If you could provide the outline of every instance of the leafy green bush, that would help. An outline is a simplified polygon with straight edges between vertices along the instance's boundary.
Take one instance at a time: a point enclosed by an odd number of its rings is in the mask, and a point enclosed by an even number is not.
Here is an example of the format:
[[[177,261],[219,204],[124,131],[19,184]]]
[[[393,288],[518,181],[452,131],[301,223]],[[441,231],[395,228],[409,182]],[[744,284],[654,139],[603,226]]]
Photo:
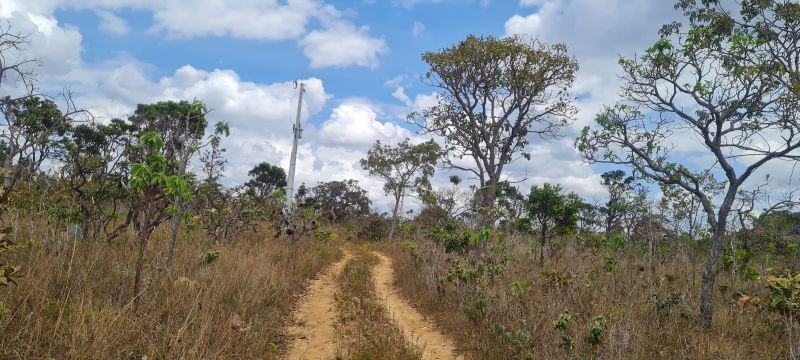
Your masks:
[[[680,293],[671,293],[664,297],[658,294],[651,295],[655,306],[656,314],[661,315],[666,315],[670,314],[676,305],[680,304],[683,300],[684,296]]]
[[[588,233],[584,234],[581,234],[581,238],[583,241],[584,246],[590,249],[601,249],[607,244],[603,235],[601,234]]]
[[[608,323],[606,319],[602,315],[596,317],[593,321],[589,334],[586,339],[587,343],[588,343],[594,347],[598,345],[602,342],[602,338],[603,332],[608,327]]]
[[[733,269],[734,264],[736,264],[736,268],[738,275],[747,280],[755,280],[759,275],[758,271],[749,265],[750,260],[755,256],[754,252],[747,249],[738,249],[730,253],[730,252],[722,257],[721,261],[723,270],[730,273]]]
[[[474,232],[454,220],[447,220],[432,226],[426,231],[426,235],[436,242],[444,246],[446,252],[456,252],[463,253],[469,248],[471,238],[474,236]]]
[[[604,259],[604,265],[603,267],[605,271],[609,273],[613,272],[616,267],[617,263],[616,259],[612,256],[606,256]]]
[[[219,257],[221,253],[220,251],[209,251],[201,256],[200,259],[201,263],[206,264],[210,264],[217,260]]]
[[[624,236],[620,235],[616,235],[608,240],[606,246],[609,251],[615,252],[623,248],[627,245],[627,242]]]
[[[769,276],[767,280],[767,286],[770,292],[769,298],[768,309],[790,315],[800,311],[800,274],[791,275],[791,274],[780,276]]]
[[[462,307],[462,311],[469,321],[476,322],[485,318],[488,312],[488,303],[485,294],[480,288],[476,287],[465,296],[465,302]]]
[[[414,225],[412,223],[404,221],[402,221],[398,224],[397,229],[398,233],[403,235],[408,236],[412,235],[416,230]]]
[[[363,222],[361,227],[358,232],[358,237],[364,240],[375,242],[381,241],[383,239],[388,235],[389,226],[387,223],[386,219],[376,215],[375,216],[371,216]]]
[[[418,253],[417,252],[417,246],[416,242],[410,241],[405,241],[401,243],[401,249],[404,253],[408,253],[409,257],[416,263],[421,259]]]
[[[333,231],[317,229],[312,232],[312,237],[316,240],[322,242],[335,242],[337,239],[337,234],[332,232]]]
[[[574,347],[574,340],[570,333],[569,326],[572,316],[568,311],[563,312],[565,313],[560,314],[558,319],[553,322],[554,328],[561,333],[561,340],[559,344],[566,352],[570,352]]]
[[[492,328],[495,335],[507,346],[515,353],[515,359],[534,359],[532,351],[533,336],[531,332],[524,329],[528,324],[523,320],[519,320],[519,326],[515,329],[509,329],[500,324],[495,324]]]

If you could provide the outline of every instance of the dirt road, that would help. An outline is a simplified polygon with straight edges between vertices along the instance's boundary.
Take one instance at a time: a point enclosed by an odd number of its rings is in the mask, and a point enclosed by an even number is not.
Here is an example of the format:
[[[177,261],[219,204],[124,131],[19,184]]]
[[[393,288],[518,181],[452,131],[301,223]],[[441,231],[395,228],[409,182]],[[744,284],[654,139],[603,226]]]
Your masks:
[[[337,320],[337,313],[334,295],[337,289],[336,279],[352,256],[345,250],[344,256],[309,284],[309,288],[295,315],[295,325],[289,329],[290,335],[295,338],[287,354],[287,359],[296,360],[330,360],[336,358],[337,335],[334,326]],[[373,270],[373,280],[377,296],[383,300],[390,316],[402,331],[407,341],[422,350],[422,360],[439,360],[464,359],[455,353],[456,347],[448,337],[437,331],[432,323],[413,308],[400,294],[394,285],[394,271],[391,259],[377,252],[372,252],[380,260]]]
[[[377,294],[380,298],[385,299],[388,312],[403,332],[407,340],[423,350],[423,360],[464,359],[456,354],[455,344],[447,337],[435,329],[434,325],[411,306],[400,294],[394,285],[394,271],[391,259],[379,253],[374,252],[381,262],[373,269],[373,278]]]
[[[328,360],[336,358],[336,345],[337,339],[334,325],[337,319],[334,297],[337,277],[351,257],[350,253],[345,251],[344,256],[338,261],[327,269],[321,276],[310,283],[309,288],[295,315],[295,325],[289,329],[289,334],[295,338],[287,355],[287,359],[294,360]]]

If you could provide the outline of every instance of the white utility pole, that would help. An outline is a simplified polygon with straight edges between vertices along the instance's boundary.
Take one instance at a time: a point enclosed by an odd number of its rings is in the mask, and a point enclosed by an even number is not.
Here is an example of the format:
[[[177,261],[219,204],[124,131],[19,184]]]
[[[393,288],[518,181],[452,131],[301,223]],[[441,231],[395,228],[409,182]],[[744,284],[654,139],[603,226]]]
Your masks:
[[[296,161],[298,144],[302,134],[302,130],[300,126],[302,103],[305,83],[299,83],[299,97],[297,107],[296,120],[293,129],[293,145],[291,154],[288,178],[286,210],[288,214],[291,214],[292,208],[292,203],[294,195],[294,180],[296,168]]]

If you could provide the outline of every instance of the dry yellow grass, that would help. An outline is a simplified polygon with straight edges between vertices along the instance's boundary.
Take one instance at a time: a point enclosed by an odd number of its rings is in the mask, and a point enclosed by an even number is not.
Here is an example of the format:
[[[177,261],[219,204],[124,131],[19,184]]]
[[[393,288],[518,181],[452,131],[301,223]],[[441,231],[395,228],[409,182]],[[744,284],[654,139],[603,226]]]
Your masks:
[[[174,267],[168,270],[163,268],[166,245],[165,228],[157,231],[148,249],[142,307],[135,313],[131,305],[134,245],[129,234],[109,244],[59,240],[43,223],[31,228],[32,234],[22,231],[17,234],[17,242],[24,243],[28,238],[37,239],[32,246],[18,249],[10,258],[11,263],[24,266],[19,284],[0,290],[0,300],[10,312],[0,317],[0,359],[140,359],[145,355],[150,359],[250,359],[279,358],[287,344],[285,329],[294,303],[306,280],[338,256],[333,245],[305,239],[295,243],[268,238],[271,232],[252,234],[226,245],[214,245],[199,237],[180,240]],[[211,264],[203,264],[198,257],[210,250],[221,251],[220,257]]]
[[[471,359],[493,359],[528,358],[545,359],[568,358],[626,359],[785,359],[784,321],[776,314],[740,308],[735,298],[735,292],[764,294],[764,281],[743,279],[722,273],[717,283],[714,324],[712,330],[704,331],[698,320],[699,275],[693,284],[689,257],[682,255],[670,255],[650,269],[642,254],[616,254],[614,258],[617,263],[614,272],[605,272],[605,254],[587,249],[578,249],[567,240],[542,269],[534,265],[527,245],[519,245],[507,251],[512,260],[501,277],[480,282],[485,302],[485,317],[470,322],[464,314],[465,309],[474,308],[478,302],[470,286],[442,281],[458,256],[444,253],[442,247],[418,238],[413,256],[398,245],[387,246],[395,261],[397,282],[405,296],[423,312],[433,317],[439,326],[456,338]],[[569,353],[561,345],[561,334],[555,330],[553,322],[566,310],[571,313],[570,332],[576,347]],[[601,314],[610,324],[603,332],[601,344],[595,347],[586,342],[593,319]],[[766,258],[752,263],[763,273],[775,262]],[[561,283],[543,272],[569,273],[571,278]],[[497,325],[504,326],[506,337],[499,331]]]

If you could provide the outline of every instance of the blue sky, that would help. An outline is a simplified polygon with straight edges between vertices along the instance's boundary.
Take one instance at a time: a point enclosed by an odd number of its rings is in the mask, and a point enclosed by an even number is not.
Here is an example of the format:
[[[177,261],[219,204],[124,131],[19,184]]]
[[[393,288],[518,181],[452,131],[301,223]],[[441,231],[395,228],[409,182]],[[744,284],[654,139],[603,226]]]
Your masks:
[[[584,164],[572,146],[575,134],[605,106],[617,101],[619,54],[631,56],[655,42],[659,27],[678,18],[671,1],[649,0],[227,0],[0,0],[0,15],[33,39],[27,55],[41,59],[39,88],[54,93],[66,85],[75,92],[78,105],[92,111],[99,121],[128,115],[137,103],[198,98],[214,109],[210,119],[230,121],[233,133],[225,143],[230,158],[226,176],[230,184],[244,182],[247,170],[262,160],[288,167],[292,117],[296,101],[293,80],[306,81],[308,89],[304,110],[305,131],[299,153],[298,181],[308,183],[347,178],[359,179],[379,207],[386,205],[381,182],[364,174],[357,163],[373,141],[398,142],[407,137],[425,141],[403,119],[408,112],[431,105],[434,91],[417,81],[425,69],[420,54],[445,48],[471,34],[502,36],[517,34],[537,37],[546,42],[565,42],[582,67],[572,90],[581,112],[561,140],[544,143],[534,140],[529,150],[534,156],[532,161],[520,161],[507,168],[507,177],[521,181],[522,190],[546,181],[558,183],[591,199],[604,197],[599,175],[604,169]],[[702,167],[708,160],[691,158],[691,147],[686,148],[686,160]],[[447,173],[441,171],[434,184],[447,184]]]
[[[53,15],[64,26],[75,26],[83,37],[83,60],[87,62],[99,62],[125,54],[144,63],[154,65],[150,75],[157,77],[167,76],[183,65],[190,64],[199,69],[212,70],[218,68],[235,70],[242,79],[260,83],[270,83],[312,77],[324,79],[326,90],[340,97],[363,97],[385,102],[393,102],[392,91],[383,84],[398,76],[408,76],[408,84],[419,87],[414,77],[426,70],[419,58],[423,52],[439,49],[456,42],[471,33],[503,36],[505,20],[514,14],[520,7],[512,1],[504,1],[482,6],[478,1],[456,0],[437,2],[421,2],[411,7],[390,1],[356,1],[330,1],[358,26],[369,26],[369,35],[385,40],[387,49],[378,56],[379,66],[340,66],[313,68],[299,45],[292,41],[275,41],[212,36],[188,38],[166,38],[163,33],[149,31],[153,25],[152,14],[148,11],[123,9],[113,13],[127,22],[127,34],[121,35],[101,30],[102,19],[91,9],[57,9]]]

